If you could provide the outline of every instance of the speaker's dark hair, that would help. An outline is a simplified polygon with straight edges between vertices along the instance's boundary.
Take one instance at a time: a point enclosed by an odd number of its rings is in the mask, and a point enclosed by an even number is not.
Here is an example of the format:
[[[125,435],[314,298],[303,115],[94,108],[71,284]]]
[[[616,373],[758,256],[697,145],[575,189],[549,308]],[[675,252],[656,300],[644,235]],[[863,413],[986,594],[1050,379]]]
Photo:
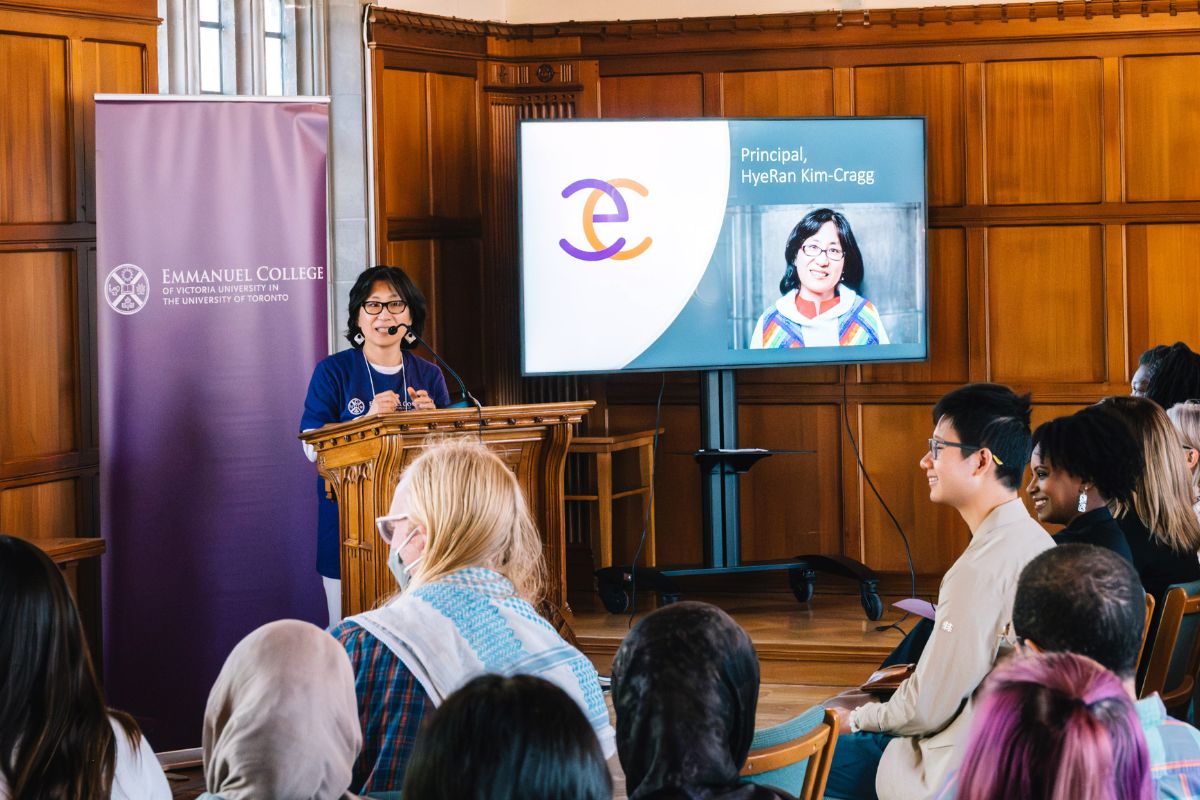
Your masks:
[[[359,312],[363,304],[370,296],[372,288],[377,281],[383,281],[392,287],[403,301],[407,302],[412,321],[412,330],[418,336],[423,336],[424,325],[427,314],[427,307],[424,295],[416,285],[401,268],[392,266],[374,266],[363,271],[356,280],[350,291],[348,309],[348,328],[345,335],[353,347],[358,348],[362,346],[355,338],[361,331],[358,322]],[[401,338],[401,348],[411,349],[417,346],[417,342]]]

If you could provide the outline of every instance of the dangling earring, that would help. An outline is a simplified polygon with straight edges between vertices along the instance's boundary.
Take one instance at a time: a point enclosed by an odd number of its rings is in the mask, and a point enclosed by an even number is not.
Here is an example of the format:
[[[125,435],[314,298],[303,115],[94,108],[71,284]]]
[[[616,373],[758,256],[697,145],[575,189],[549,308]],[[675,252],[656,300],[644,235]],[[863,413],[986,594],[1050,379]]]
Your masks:
[[[1077,504],[1077,511],[1082,513],[1086,511],[1088,500],[1088,494],[1085,488],[1081,487]]]
[[[363,345],[365,341],[365,337],[363,335],[360,331],[353,336],[352,339],[355,344],[359,346]]]

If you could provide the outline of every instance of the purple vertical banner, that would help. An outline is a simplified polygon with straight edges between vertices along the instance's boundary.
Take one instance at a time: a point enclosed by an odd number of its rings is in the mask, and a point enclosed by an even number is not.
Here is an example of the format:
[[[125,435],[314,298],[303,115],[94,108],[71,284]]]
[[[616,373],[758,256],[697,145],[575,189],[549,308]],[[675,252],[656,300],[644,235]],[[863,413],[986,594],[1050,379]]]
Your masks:
[[[228,653],[245,634],[271,619],[298,618],[325,625],[324,600],[315,566],[316,508],[311,496],[314,471],[295,435],[313,365],[328,352],[326,175],[329,102],[325,99],[191,99],[100,95],[96,104],[96,164],[98,226],[97,307],[100,432],[101,529],[108,546],[103,574],[105,679],[111,705],[136,715],[156,750],[199,746],[206,696]]]

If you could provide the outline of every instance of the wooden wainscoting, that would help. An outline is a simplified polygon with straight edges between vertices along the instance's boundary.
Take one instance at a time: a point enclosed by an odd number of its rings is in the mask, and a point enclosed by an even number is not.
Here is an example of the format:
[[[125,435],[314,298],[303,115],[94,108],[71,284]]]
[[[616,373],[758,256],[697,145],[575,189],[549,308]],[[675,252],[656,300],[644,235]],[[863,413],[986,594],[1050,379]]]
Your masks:
[[[998,380],[1032,394],[1041,420],[1124,391],[1139,352],[1151,344],[1183,339],[1199,345],[1200,152],[1193,146],[1200,129],[1200,18],[1195,1],[1065,2],[621,22],[502,25],[375,10],[371,27],[375,74],[397,73],[374,83],[376,115],[409,117],[411,149],[399,164],[380,138],[381,256],[399,251],[397,232],[428,245],[412,266],[439,295],[434,313],[457,332],[452,354],[481,378],[490,402],[521,401],[525,385],[517,375],[515,124],[523,116],[636,117],[703,116],[922,115],[929,123],[931,358],[925,363],[739,371],[740,441],[747,446],[815,449],[816,456],[771,459],[743,478],[744,558],[782,557],[812,549],[846,553],[894,576],[906,569],[900,540],[859,469],[845,428],[852,430],[871,476],[909,535],[918,572],[932,586],[965,544],[968,531],[952,511],[932,506],[919,468],[933,402],[964,381]],[[692,373],[668,379],[658,474],[659,563],[700,563],[699,474],[689,455],[699,441],[698,385]],[[614,432],[652,427],[658,376],[621,376],[588,384]],[[631,519],[615,550],[631,556],[640,524]],[[449,240],[465,242],[453,265],[434,253]],[[397,226],[398,213],[418,215]]]
[[[159,21],[154,0],[80,0],[70,3],[45,1],[0,4],[0,72],[5,78],[0,97],[0,290],[0,531],[37,539],[96,535],[98,528],[97,474],[98,464],[94,303],[95,283],[94,93],[149,93],[157,90],[156,30]]]

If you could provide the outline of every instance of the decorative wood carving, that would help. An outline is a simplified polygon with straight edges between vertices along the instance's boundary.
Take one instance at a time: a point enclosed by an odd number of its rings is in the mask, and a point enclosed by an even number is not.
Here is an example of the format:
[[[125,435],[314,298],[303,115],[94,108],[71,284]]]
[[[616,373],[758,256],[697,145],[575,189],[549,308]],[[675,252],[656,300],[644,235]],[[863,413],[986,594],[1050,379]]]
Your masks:
[[[475,409],[446,409],[424,412],[412,411],[373,417],[328,426],[302,434],[300,438],[317,449],[319,473],[326,478],[338,502],[341,543],[343,612],[348,615],[372,608],[397,587],[386,565],[386,548],[375,533],[375,518],[386,513],[405,465],[425,447],[430,437],[478,437],[515,472],[543,537],[548,577],[546,600],[557,607],[566,603],[563,470],[573,425],[577,425],[593,406],[591,402],[550,404],[485,407],[480,415]]]

